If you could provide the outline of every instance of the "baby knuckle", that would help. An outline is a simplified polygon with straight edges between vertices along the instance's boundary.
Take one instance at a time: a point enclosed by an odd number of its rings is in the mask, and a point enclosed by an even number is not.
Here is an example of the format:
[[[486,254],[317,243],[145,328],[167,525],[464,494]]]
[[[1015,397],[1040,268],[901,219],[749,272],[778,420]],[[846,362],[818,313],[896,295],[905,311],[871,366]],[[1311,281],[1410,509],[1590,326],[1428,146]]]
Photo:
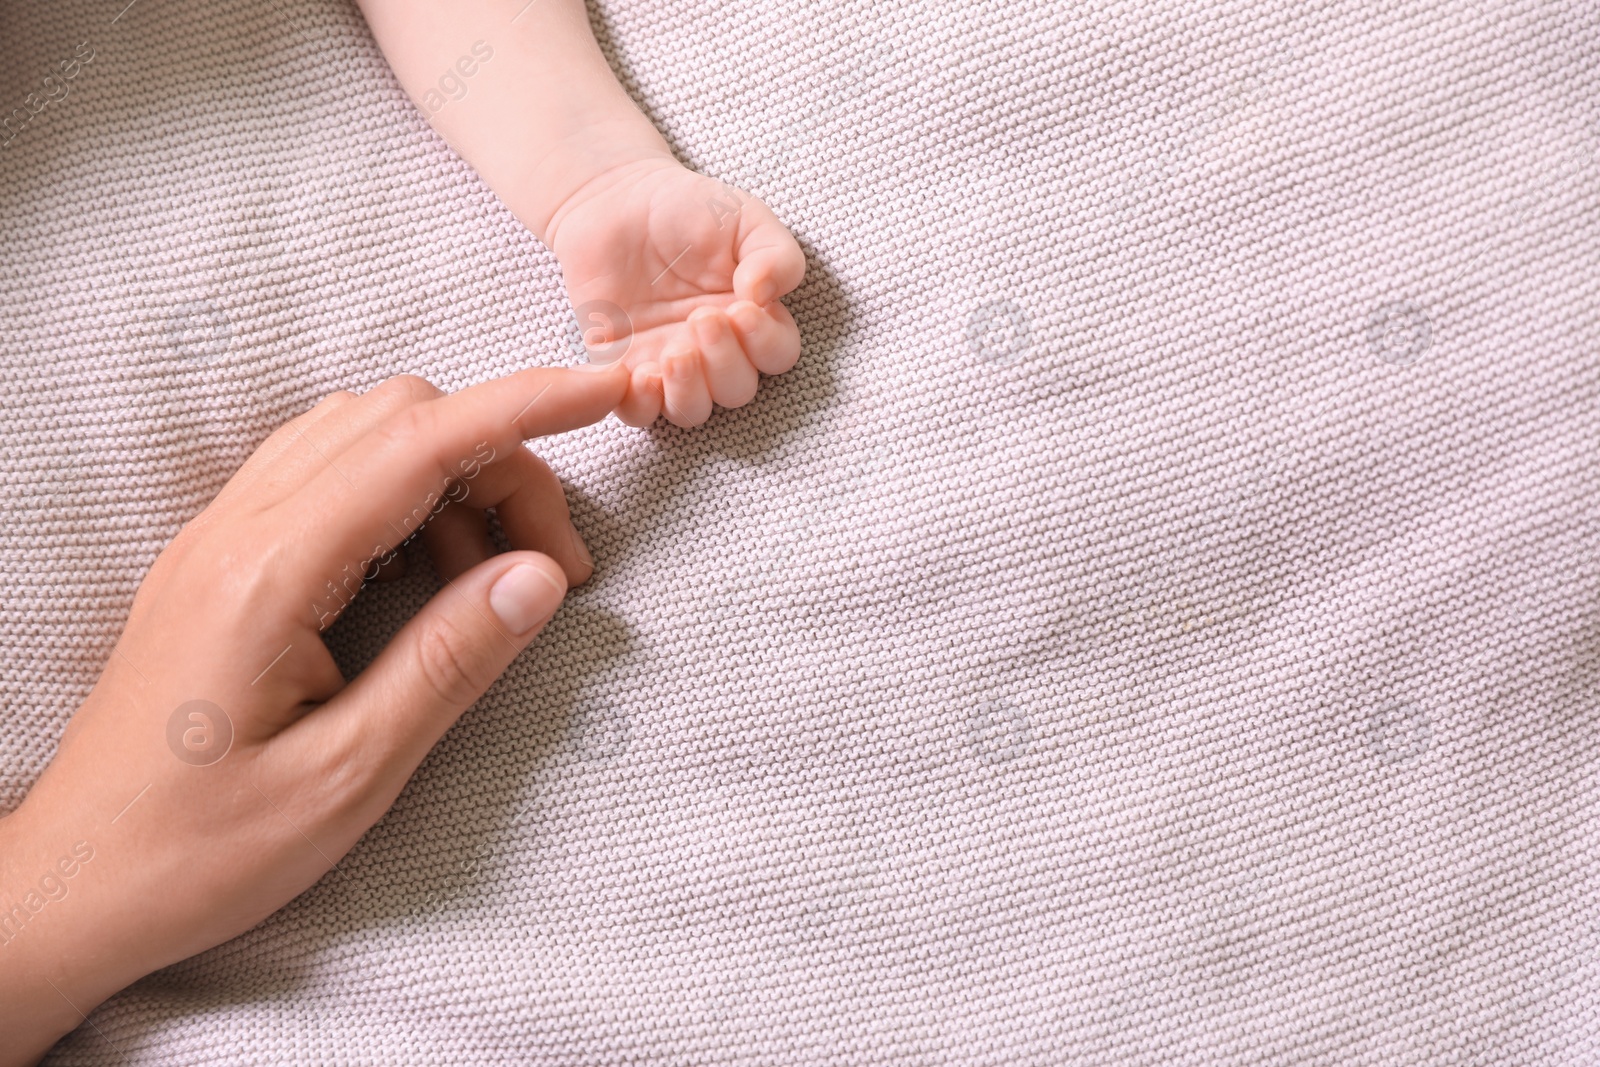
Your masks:
[[[723,406],[731,408],[741,407],[753,400],[759,390],[759,378],[752,374],[747,378],[725,387],[723,391]]]
[[[801,355],[800,345],[797,339],[792,342],[786,341],[777,345],[773,358],[775,367],[779,373],[785,373],[797,364]]]
[[[453,707],[465,707],[478,698],[493,680],[490,668],[473,650],[479,643],[473,641],[454,624],[440,618],[424,628],[418,638],[417,653],[420,672],[430,692],[446,705]]]

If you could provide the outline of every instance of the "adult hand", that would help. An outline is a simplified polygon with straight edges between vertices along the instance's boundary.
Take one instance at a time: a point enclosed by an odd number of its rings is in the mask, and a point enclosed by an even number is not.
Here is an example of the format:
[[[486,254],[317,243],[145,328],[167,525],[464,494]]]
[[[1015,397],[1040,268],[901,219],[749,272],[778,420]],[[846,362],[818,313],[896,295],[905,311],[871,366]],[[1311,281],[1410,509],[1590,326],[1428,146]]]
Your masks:
[[[427,751],[549,621],[571,583],[583,582],[592,570],[554,473],[521,442],[596,422],[621,402],[630,378],[621,366],[592,372],[536,368],[446,396],[417,378],[396,378],[361,396],[337,393],[273,434],[156,560],[134,599],[129,620],[104,673],[64,733],[58,752],[20,808],[0,824],[0,1063],[32,1063],[106,997],[140,977],[249,930],[322,877],[392,803]],[[344,680],[320,637],[350,598],[425,521],[423,537],[448,584],[355,679]],[[486,538],[483,508],[493,507],[514,550],[495,556]]]

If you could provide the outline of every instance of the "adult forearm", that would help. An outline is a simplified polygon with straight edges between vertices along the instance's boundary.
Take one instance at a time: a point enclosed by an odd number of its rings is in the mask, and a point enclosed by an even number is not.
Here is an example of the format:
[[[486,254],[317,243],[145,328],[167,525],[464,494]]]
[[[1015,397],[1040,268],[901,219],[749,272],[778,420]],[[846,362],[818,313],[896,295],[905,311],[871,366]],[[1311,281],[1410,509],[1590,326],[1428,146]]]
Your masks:
[[[106,925],[121,909],[104,909],[105,898],[114,891],[97,872],[106,866],[104,848],[96,850],[94,828],[82,825],[70,829],[42,814],[38,805],[27,806],[0,821],[0,1035],[0,1067],[35,1064],[61,1038],[77,1027],[102,1000],[144,971],[130,956],[131,938],[110,933]]]

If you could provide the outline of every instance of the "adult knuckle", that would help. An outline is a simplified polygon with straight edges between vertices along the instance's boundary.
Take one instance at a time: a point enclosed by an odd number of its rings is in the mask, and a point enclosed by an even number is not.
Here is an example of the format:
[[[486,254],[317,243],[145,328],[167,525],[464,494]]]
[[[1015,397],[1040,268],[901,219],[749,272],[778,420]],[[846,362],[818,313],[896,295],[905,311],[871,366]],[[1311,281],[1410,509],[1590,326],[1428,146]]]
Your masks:
[[[347,390],[341,390],[325,396],[308,409],[284,423],[280,428],[277,435],[281,435],[290,440],[299,440],[303,435],[305,430],[323,420],[344,410],[355,399],[355,395]]]
[[[164,549],[150,569],[135,598],[135,609],[142,613],[161,603],[177,611],[183,626],[202,619],[208,632],[236,635],[249,629],[262,606],[282,599],[283,568],[272,545],[252,541],[228,524],[205,530],[187,528]]]
[[[356,400],[356,394],[349,390],[338,390],[323,398],[312,410],[317,411],[336,411]]]
[[[286,422],[284,428],[294,430],[316,421],[322,416],[340,409],[354,399],[354,394],[347,390],[340,390],[324,396],[310,407]]]
[[[430,439],[436,421],[431,405],[413,405],[394,414],[378,428],[377,433],[386,445],[411,451]]]
[[[443,395],[442,391],[421,377],[410,374],[401,374],[385,380],[367,394],[366,401],[370,418],[374,420],[376,432],[387,436],[393,427],[400,425],[410,412]]]
[[[221,537],[210,542],[199,554],[197,576],[213,594],[213,603],[240,605],[253,612],[260,610],[260,605],[275,602],[285,575],[280,546],[241,537]]]
[[[364,744],[362,738],[341,737],[334,743],[325,746],[317,777],[317,790],[320,806],[332,805],[336,809],[357,802],[366,795],[371,786],[376,768],[382,763],[374,759],[369,745]]]
[[[380,389],[396,394],[399,399],[408,404],[419,404],[442,396],[443,392],[429,381],[417,375],[407,373],[394,376],[384,382]]]
[[[216,524],[216,518],[209,507],[192,518],[181,527],[157,557],[157,565],[166,566],[173,566],[176,561],[186,558],[198,551]]]
[[[546,487],[552,482],[559,484],[553,472],[543,460],[524,446],[519,446],[496,458],[496,464],[512,472],[514,478],[519,484]]]
[[[463,707],[473,702],[493,680],[487,667],[473,652],[474,644],[457,626],[441,618],[424,628],[418,638],[417,652],[420,671],[431,693],[450,707]]]

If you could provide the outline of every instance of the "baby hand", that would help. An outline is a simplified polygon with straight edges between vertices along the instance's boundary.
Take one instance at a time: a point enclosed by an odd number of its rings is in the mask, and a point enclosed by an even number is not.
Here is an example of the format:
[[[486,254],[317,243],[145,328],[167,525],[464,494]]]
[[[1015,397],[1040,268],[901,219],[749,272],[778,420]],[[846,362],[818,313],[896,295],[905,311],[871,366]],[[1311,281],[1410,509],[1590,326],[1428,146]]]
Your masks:
[[[548,622],[569,587],[591,573],[556,476],[521,443],[600,420],[622,400],[627,374],[539,368],[444,396],[419,378],[396,378],[363,395],[336,394],[273,434],[156,560],[133,601],[129,621],[102,676],[64,732],[58,752],[20,808],[0,825],[0,1064],[31,1063],[108,995],[149,972],[226,941],[252,927],[325,875],[389,807],[428,750]],[[354,679],[344,679],[320,636],[356,591],[430,515],[422,535],[448,585]],[[514,551],[495,556],[485,536],[484,508],[494,508]]]
[[[622,361],[631,371],[629,389],[616,414],[630,425],[647,426],[663,413],[677,426],[696,426],[709,418],[713,403],[735,408],[749,402],[758,388],[758,372],[777,375],[793,367],[800,350],[798,327],[778,298],[798,287],[806,269],[804,255],[792,235],[763,202],[739,190],[689,170],[670,158],[656,156],[620,164],[589,180],[554,213],[545,236],[559,262],[593,362]]]

